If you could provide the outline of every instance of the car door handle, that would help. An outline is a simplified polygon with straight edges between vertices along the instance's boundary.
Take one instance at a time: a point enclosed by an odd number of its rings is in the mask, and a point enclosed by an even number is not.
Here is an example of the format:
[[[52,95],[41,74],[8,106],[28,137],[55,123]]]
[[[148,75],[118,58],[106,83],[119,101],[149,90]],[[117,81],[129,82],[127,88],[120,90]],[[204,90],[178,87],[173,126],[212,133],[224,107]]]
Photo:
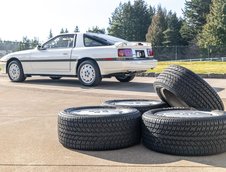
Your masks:
[[[63,55],[68,55],[68,53],[63,53]]]

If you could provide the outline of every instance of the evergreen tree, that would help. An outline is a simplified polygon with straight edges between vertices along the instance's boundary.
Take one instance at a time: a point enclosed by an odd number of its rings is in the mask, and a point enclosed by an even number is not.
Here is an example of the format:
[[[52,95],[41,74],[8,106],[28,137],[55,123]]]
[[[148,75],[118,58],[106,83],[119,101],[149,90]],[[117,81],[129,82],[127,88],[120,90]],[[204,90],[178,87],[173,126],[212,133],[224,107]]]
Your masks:
[[[163,45],[167,46],[171,46],[180,45],[182,41],[181,41],[182,39],[180,33],[181,24],[182,24],[180,20],[178,18],[176,14],[177,13],[173,13],[170,11],[167,16],[166,18],[168,25],[168,29],[163,32],[164,36],[164,40]]]
[[[60,32],[60,34],[66,33],[65,32],[63,28],[62,28]]]
[[[153,12],[151,7],[151,5],[149,9],[147,5],[144,0],[138,0],[134,1],[133,9],[133,13],[134,23],[133,21],[132,25],[134,29],[134,36],[133,41],[146,41],[146,37],[145,37],[149,26],[151,22],[151,19],[153,15]]]
[[[190,27],[186,21],[183,21],[182,28],[181,26],[180,33],[183,39],[184,45],[189,45],[189,43],[191,44],[195,44],[194,39],[195,38],[197,33],[196,32],[194,28],[192,30],[191,25]]]
[[[112,14],[111,18],[109,20],[110,27],[108,29],[108,33],[111,35],[115,36],[131,41],[145,41],[145,35],[149,26],[151,22],[151,14],[150,14],[152,9],[151,7],[149,8],[145,2],[144,0],[135,0],[133,5],[130,1],[125,3],[120,3],[119,5]]]
[[[25,50],[33,48],[31,46],[31,42],[27,37],[23,37],[22,41],[19,43],[19,50]]]
[[[123,3],[125,4],[120,3],[119,5],[112,14],[112,16],[109,20],[110,27],[108,29],[108,33],[111,35],[119,37],[125,39],[130,40],[132,36],[130,32],[132,29],[132,27],[130,31],[128,28],[131,27],[130,24],[133,21],[128,19],[131,18],[131,11],[132,9],[130,1],[127,3]]]
[[[35,38],[31,40],[30,43],[31,44],[30,47],[33,48],[37,47],[38,44],[39,46],[39,42],[38,38],[34,37]]]
[[[147,41],[152,43],[152,45],[157,46],[162,46],[163,44],[164,39],[164,35],[163,33],[167,28],[166,16],[167,12],[166,9],[162,9],[162,7],[160,6],[158,6],[157,13],[153,16],[151,25],[149,26],[148,33],[146,35],[146,39]]]
[[[100,33],[105,34],[105,30],[103,27],[102,29],[97,26],[94,27],[93,26],[90,30],[89,28],[87,32],[98,33]]]
[[[210,11],[211,0],[186,0],[185,3],[185,7],[184,14],[185,20],[181,29],[181,34],[184,39],[188,42],[190,42],[194,40],[195,43],[197,41],[195,40],[197,36],[202,30],[203,27],[206,23],[206,18]]]
[[[51,28],[49,34],[48,39],[51,39],[53,37],[52,30]]]
[[[226,45],[226,1],[224,0],[213,0],[211,11],[207,18],[207,23],[204,27],[203,31],[202,32],[199,36],[199,42],[198,42],[200,46],[205,47],[212,45],[214,46],[219,45]]]
[[[66,28],[64,32],[65,33],[69,33],[68,29]]]
[[[79,28],[80,27],[76,26],[74,31],[75,33],[80,32]]]

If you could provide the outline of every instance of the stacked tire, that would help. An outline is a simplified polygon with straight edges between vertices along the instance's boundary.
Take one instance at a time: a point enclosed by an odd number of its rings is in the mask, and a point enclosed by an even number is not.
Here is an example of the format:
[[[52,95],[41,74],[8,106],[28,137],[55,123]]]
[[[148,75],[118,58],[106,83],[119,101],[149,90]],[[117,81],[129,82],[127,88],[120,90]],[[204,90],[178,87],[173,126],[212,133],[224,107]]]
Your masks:
[[[64,146],[68,148],[83,150],[109,150],[123,148],[139,144],[141,140],[144,145],[149,149],[159,152],[177,155],[196,156],[218,154],[226,151],[226,114],[224,111],[224,106],[222,101],[216,92],[207,82],[191,71],[183,67],[176,65],[171,65],[160,74],[154,83],[154,88],[161,101],[157,100],[134,99],[114,100],[105,101],[102,106],[74,108],[66,109],[58,115],[58,134],[60,143]]]
[[[70,108],[65,110],[58,115],[58,135],[60,143],[64,146],[68,148],[83,150],[109,150],[123,148],[131,146],[140,143],[141,131],[140,132],[141,120],[140,121],[141,115],[137,109],[102,106],[97,106],[93,107],[88,107]]]
[[[173,108],[163,109],[158,109],[146,112],[142,117],[142,132],[143,144],[148,148],[155,151],[165,153],[177,155],[197,156],[204,155],[210,155],[225,152],[226,150],[226,114],[224,111],[224,106],[222,101],[216,92],[207,82],[191,71],[181,66],[175,65],[171,65],[159,75],[154,83],[154,88],[160,99],[170,105]]]

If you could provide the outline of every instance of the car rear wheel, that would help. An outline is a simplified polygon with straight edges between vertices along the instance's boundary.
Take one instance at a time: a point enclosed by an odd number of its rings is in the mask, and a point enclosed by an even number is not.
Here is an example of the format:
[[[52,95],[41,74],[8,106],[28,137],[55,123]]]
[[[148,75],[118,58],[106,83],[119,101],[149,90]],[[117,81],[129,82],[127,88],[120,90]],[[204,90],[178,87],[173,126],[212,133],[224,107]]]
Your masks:
[[[10,62],[8,66],[7,71],[9,77],[12,82],[22,82],[26,79],[26,75],[25,77],[23,70],[21,63],[18,60],[14,60]]]
[[[123,82],[128,82],[132,81],[135,77],[135,74],[123,74],[115,76],[118,81]]]
[[[102,78],[99,68],[95,62],[91,60],[87,60],[83,62],[79,65],[78,72],[78,76],[79,80],[83,85],[88,86],[96,86],[101,82]]]

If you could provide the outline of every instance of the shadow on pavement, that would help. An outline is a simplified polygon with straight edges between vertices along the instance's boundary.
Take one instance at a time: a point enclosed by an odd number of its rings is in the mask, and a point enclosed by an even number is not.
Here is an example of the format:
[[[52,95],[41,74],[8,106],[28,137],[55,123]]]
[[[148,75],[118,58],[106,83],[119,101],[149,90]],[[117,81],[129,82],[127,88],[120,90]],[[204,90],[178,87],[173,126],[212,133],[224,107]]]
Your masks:
[[[77,87],[85,89],[95,89],[102,90],[100,89],[107,90],[113,90],[128,91],[145,92],[149,92],[153,93],[154,92],[153,83],[141,83],[137,82],[121,83],[117,81],[107,81],[103,80],[99,86],[93,87],[88,87],[82,86],[80,82],[76,79],[63,79],[55,81],[54,80],[46,79],[40,79],[36,80],[34,79],[30,79],[32,80],[27,80],[23,83],[26,84],[44,85],[53,86],[72,87]]]
[[[126,91],[145,92],[154,93],[153,83],[132,82],[126,83],[121,83],[117,81],[109,81],[103,80],[99,86],[93,87],[88,87],[82,86],[78,79],[64,79],[53,81],[55,80],[45,79],[31,79],[25,81],[24,84],[44,85],[53,86],[72,87],[77,87],[85,89],[94,89],[101,90],[101,89],[105,90],[109,90],[116,91],[114,90]],[[222,88],[214,87],[215,91],[220,92],[224,90],[224,88]]]
[[[135,164],[144,164],[148,165],[157,164],[155,165],[161,164],[177,162],[185,160],[186,161],[188,161],[192,163],[199,163],[205,165],[209,165],[217,167],[221,167],[226,168],[226,153],[222,154],[215,155],[209,156],[189,157],[183,156],[177,156],[164,154],[155,152],[150,150],[146,148],[142,145],[138,145],[129,148],[117,150],[107,151],[77,151],[77,152],[91,156],[103,159],[122,163]]]

